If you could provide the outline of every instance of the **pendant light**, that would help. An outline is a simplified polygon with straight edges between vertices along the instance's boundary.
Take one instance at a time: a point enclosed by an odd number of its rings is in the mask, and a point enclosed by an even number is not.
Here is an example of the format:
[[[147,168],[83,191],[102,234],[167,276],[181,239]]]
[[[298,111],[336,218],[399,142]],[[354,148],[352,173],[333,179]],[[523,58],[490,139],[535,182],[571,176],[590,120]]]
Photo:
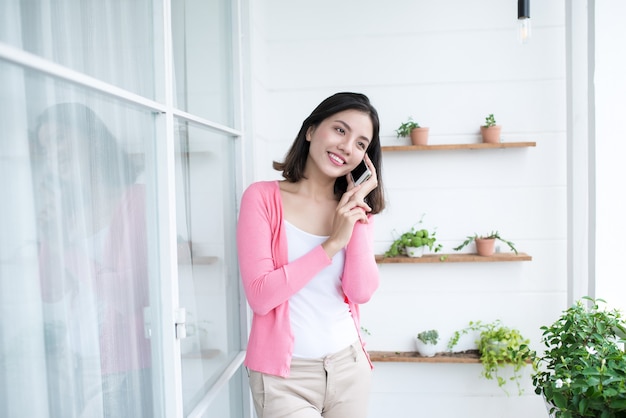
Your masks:
[[[530,0],[518,0],[518,39],[520,43],[524,44],[528,42],[530,38],[531,34],[530,9]]]

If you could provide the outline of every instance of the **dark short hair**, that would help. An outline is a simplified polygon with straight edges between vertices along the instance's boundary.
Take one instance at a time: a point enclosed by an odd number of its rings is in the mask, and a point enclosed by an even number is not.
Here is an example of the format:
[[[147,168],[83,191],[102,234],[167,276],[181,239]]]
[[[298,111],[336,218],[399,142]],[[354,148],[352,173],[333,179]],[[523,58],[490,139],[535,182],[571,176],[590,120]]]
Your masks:
[[[317,127],[321,122],[335,114],[347,110],[357,110],[368,114],[371,120],[373,128],[371,141],[366,152],[376,169],[378,181],[378,187],[368,194],[366,201],[372,209],[371,214],[381,213],[385,206],[382,176],[382,153],[379,134],[380,126],[378,114],[366,95],[360,93],[346,92],[339,92],[322,101],[303,122],[301,127],[283,162],[273,161],[273,169],[282,172],[282,176],[289,182],[297,182],[304,178],[305,165],[309,154],[310,142],[306,140],[306,134],[310,127]],[[335,180],[334,191],[335,195],[338,201],[348,188],[345,177],[341,176]]]
[[[123,187],[132,183],[137,175],[137,169],[127,153],[117,142],[115,137],[104,123],[90,107],[80,103],[60,103],[51,106],[44,110],[37,118],[32,143],[33,152],[37,155],[41,155],[42,151],[38,143],[37,136],[41,127],[48,123],[53,123],[76,131],[87,146],[88,150],[87,162],[90,166],[93,174],[102,182],[114,187]]]

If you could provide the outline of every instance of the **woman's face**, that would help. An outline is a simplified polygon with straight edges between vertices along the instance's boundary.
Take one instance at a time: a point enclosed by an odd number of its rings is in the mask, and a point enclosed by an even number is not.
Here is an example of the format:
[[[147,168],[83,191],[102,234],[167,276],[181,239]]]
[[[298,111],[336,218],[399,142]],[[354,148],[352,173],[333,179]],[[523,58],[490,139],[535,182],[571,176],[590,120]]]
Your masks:
[[[307,161],[306,171],[307,177],[317,171],[329,177],[334,178],[344,176],[354,169],[363,160],[366,151],[372,139],[373,127],[370,117],[367,113],[356,110],[346,110],[328,117],[315,127],[310,127],[305,138],[310,142],[309,155]]]
[[[62,180],[69,181],[73,179],[87,178],[85,170],[89,170],[88,138],[79,138],[79,135],[73,130],[63,125],[59,125],[54,123],[45,123],[39,128],[37,139],[42,150],[46,158],[46,164],[50,173]]]

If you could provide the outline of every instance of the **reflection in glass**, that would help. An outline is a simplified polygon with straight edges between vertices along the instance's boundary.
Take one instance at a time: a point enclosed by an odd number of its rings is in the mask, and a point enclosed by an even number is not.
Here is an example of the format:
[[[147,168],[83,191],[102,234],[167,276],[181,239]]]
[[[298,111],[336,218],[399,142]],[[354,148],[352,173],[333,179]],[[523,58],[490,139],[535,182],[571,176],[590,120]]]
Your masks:
[[[148,294],[145,188],[139,178],[139,168],[122,148],[107,127],[89,107],[78,103],[66,103],[50,106],[38,119],[32,144],[33,158],[41,170],[35,182],[41,288],[44,311],[44,342],[46,347],[49,404],[53,417],[91,416],[118,417],[125,416],[152,417],[150,343],[144,332],[143,311],[149,305]]]

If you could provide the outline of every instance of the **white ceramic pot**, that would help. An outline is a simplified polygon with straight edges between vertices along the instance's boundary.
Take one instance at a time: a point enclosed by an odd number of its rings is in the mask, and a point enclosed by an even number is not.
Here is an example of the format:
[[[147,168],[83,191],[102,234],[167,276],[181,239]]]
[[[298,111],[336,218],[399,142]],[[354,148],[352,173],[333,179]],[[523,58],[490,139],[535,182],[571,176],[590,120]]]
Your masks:
[[[423,342],[420,340],[416,338],[416,347],[417,351],[421,356],[426,357],[433,357],[437,352],[437,345],[428,343],[428,344]]]
[[[422,247],[406,247],[405,249],[406,251],[406,255],[410,257],[422,257],[424,253],[424,246],[420,246]]]
[[[507,342],[505,341],[489,340],[484,349],[493,351],[496,355],[500,353],[502,351],[507,349]]]
[[[554,418],[556,414],[556,410],[558,410],[558,408],[557,408],[545,399],[545,397],[543,397],[545,406],[546,406],[547,411],[550,418]],[[555,408],[555,412],[554,413],[550,413],[550,412],[552,408]]]

